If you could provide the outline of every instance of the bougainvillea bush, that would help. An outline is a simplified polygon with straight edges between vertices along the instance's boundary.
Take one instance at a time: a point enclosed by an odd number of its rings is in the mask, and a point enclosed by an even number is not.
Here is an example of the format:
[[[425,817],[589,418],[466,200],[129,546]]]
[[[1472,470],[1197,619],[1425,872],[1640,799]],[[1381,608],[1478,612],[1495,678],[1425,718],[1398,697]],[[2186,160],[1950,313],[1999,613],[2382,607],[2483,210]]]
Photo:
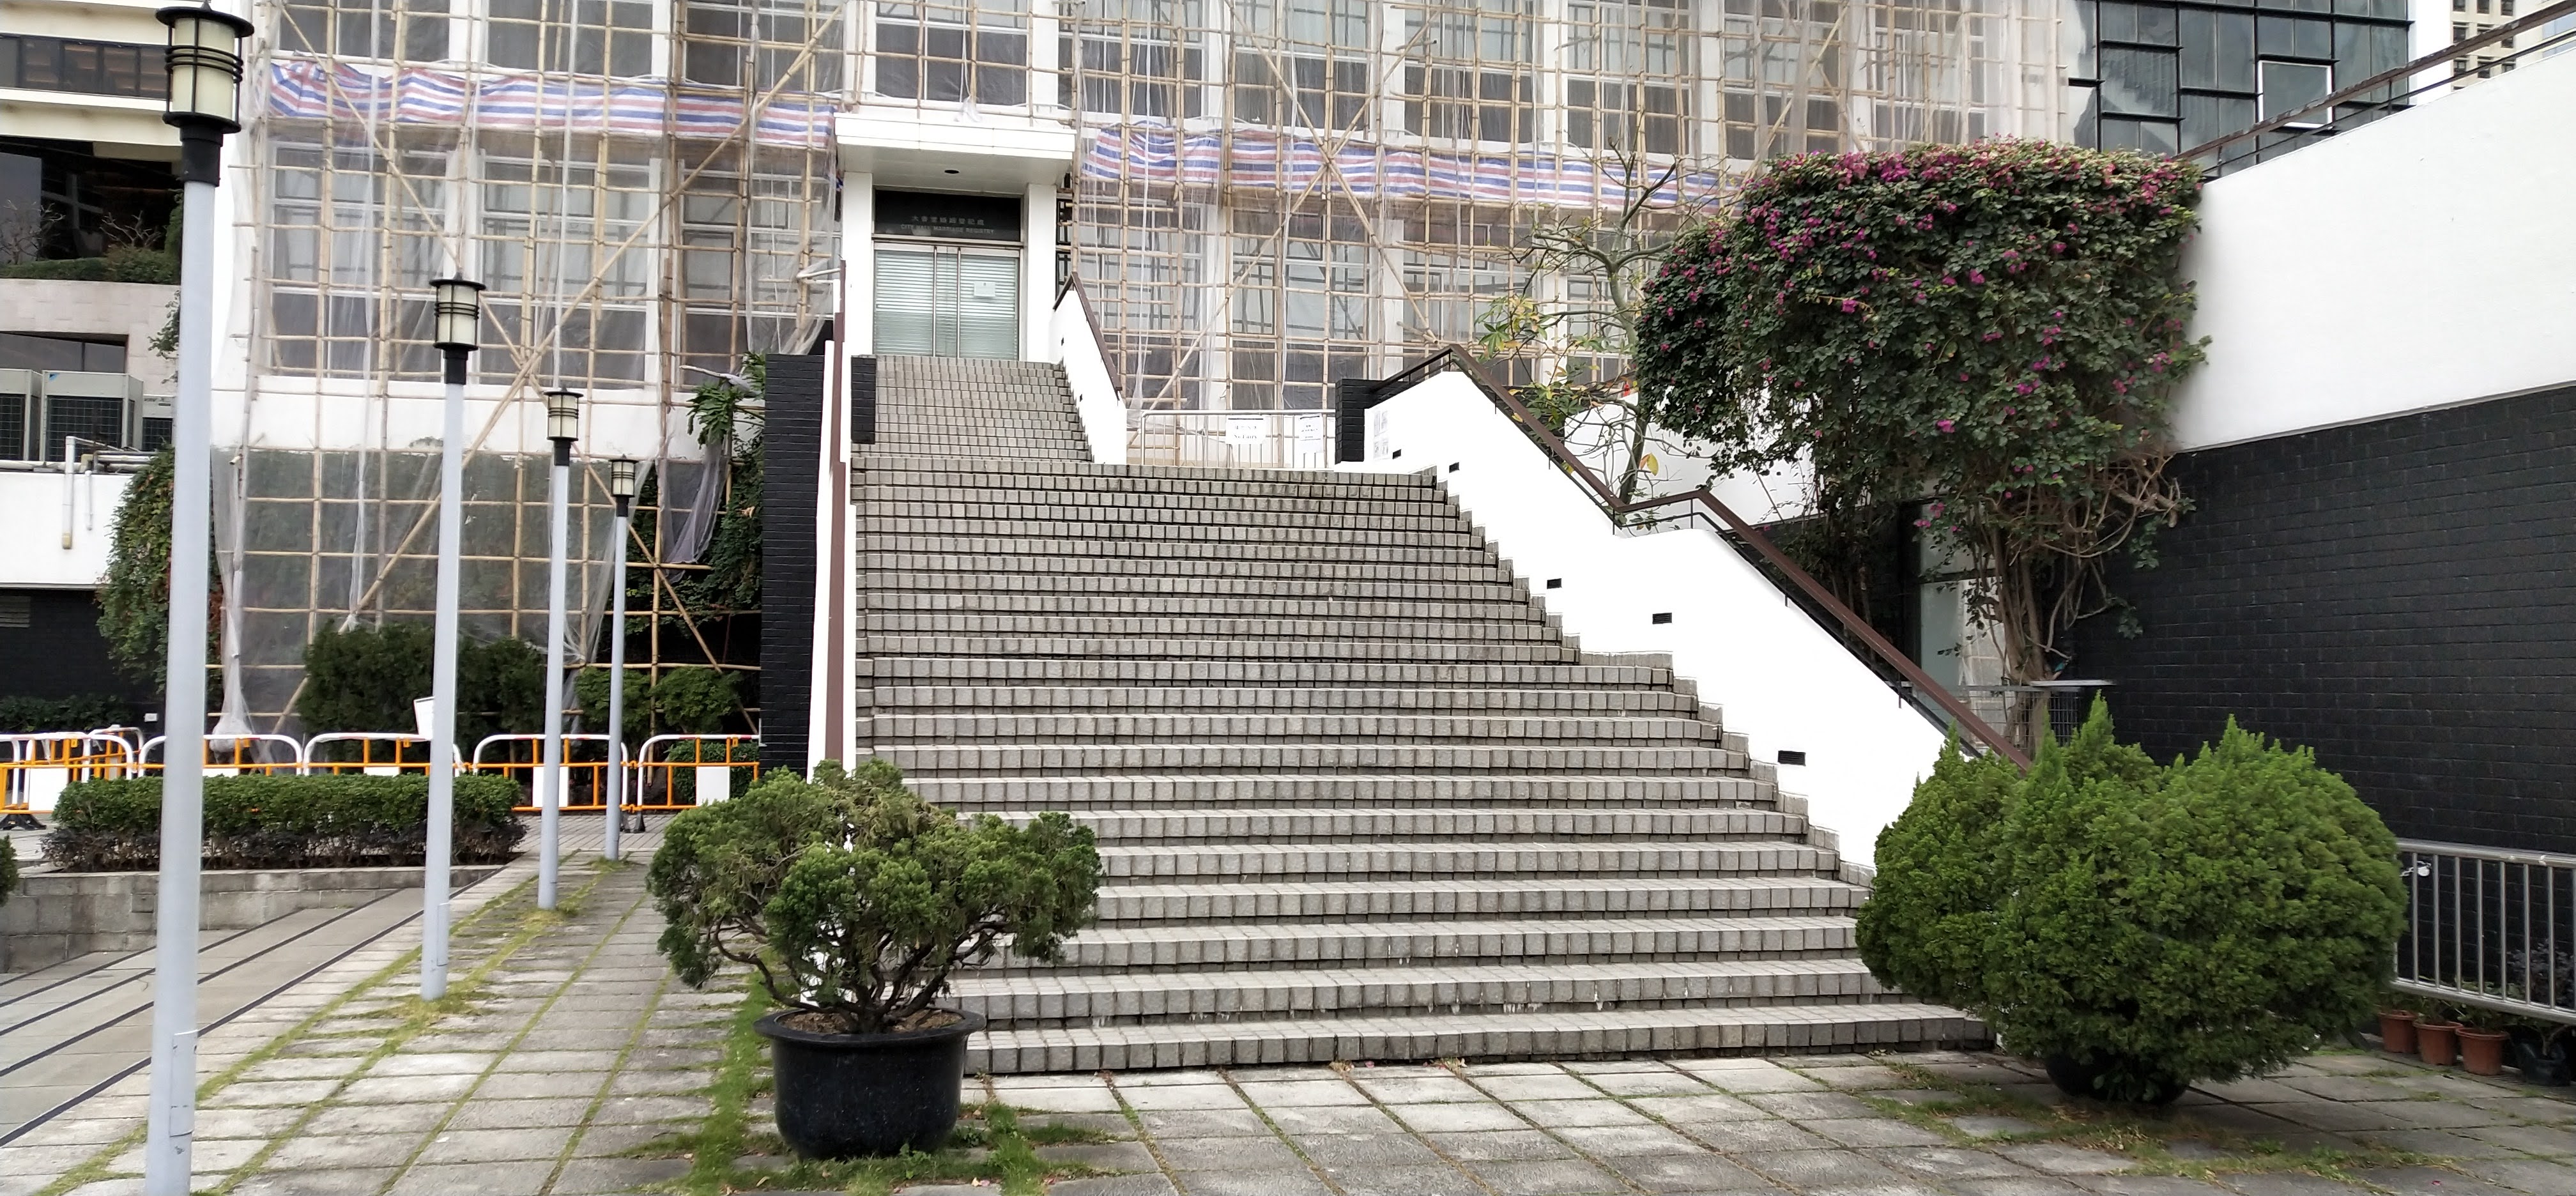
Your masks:
[[[2022,140],[1783,159],[1747,185],[1731,212],[1679,238],[1646,292],[1635,369],[1663,424],[1711,442],[1720,471],[1811,464],[1824,508],[1924,500],[1922,527],[1953,538],[1995,582],[1979,614],[1998,623],[2014,680],[2050,677],[2054,635],[2100,605],[2099,562],[2125,545],[2143,549],[2139,531],[2178,513],[2181,496],[2164,476],[2166,407],[2172,383],[2204,355],[2184,333],[2194,296],[2175,276],[2180,249],[2194,228],[2198,173],[2187,164]]]

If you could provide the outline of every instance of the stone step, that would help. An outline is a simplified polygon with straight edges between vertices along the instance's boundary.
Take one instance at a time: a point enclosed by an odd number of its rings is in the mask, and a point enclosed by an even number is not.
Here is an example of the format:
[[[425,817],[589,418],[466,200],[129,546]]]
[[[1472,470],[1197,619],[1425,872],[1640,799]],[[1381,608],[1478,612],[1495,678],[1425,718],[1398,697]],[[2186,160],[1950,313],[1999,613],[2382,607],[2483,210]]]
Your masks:
[[[1744,753],[1712,747],[1483,746],[1372,744],[1197,744],[925,745],[877,744],[877,753],[912,775],[1091,775],[1107,773],[1242,773],[1353,772],[1646,774],[1651,773],[1708,774],[1744,772],[1748,760]]]
[[[1409,842],[1466,839],[1485,844],[1527,844],[1543,842],[1620,843],[1681,840],[1701,845],[1797,841],[1807,832],[1804,817],[1773,810],[1608,810],[1573,808],[1467,809],[1428,807],[1411,809],[1228,808],[1073,812],[1074,821],[1092,829],[1100,845],[1258,842],[1275,845]],[[1014,824],[1025,824],[1037,817],[1034,811],[998,809],[969,804],[956,807],[964,814],[993,813]]]
[[[1441,744],[1485,744],[1521,746],[1725,746],[1721,729],[1693,718],[1613,717],[1577,718],[1454,716],[1395,714],[1270,715],[1266,714],[1180,713],[925,714],[879,710],[865,732],[880,746],[897,743],[1130,744],[1134,743]]]
[[[1547,615],[1542,605],[1496,586],[1494,601],[1347,598],[1336,595],[1297,597],[1138,595],[954,591],[872,590],[861,594],[861,610],[871,613],[963,613],[1000,616],[1011,615],[1190,618],[1231,617],[1308,621],[1350,618],[1431,622],[1447,619],[1478,621],[1541,621]]]
[[[1443,554],[1453,559],[1437,564],[1400,556],[1384,560],[1350,558],[1310,561],[1157,557],[1150,571],[1141,572],[1133,558],[1107,555],[1068,555],[1042,551],[1007,559],[1008,573],[995,571],[1004,559],[963,553],[947,542],[927,548],[864,548],[857,561],[864,579],[890,578],[904,587],[921,587],[935,574],[970,587],[987,578],[1018,577],[1049,583],[1061,577],[1087,579],[1109,575],[1132,585],[1141,577],[1167,578],[1176,584],[1214,578],[1233,583],[1291,580],[1320,585],[1380,583],[1403,585],[1518,584],[1518,579],[1488,554]]]
[[[1562,842],[1482,843],[1427,839],[1369,844],[1274,844],[1268,843],[1152,844],[1112,843],[1099,848],[1104,880],[1251,882],[1304,879],[1473,877],[1479,879],[1578,876],[1587,881],[1609,878],[1784,876],[1829,875],[1837,864],[1834,852],[1788,842],[1707,843],[1656,841],[1605,844]]]
[[[1664,962],[1460,964],[1404,967],[1287,967],[1231,972],[1159,972],[1151,974],[962,973],[952,985],[957,1007],[986,1014],[997,1031],[1055,1026],[1214,1022],[1260,1018],[1333,1020],[1357,1015],[1491,1013],[1587,1013],[1607,1009],[1766,1007],[1784,1002],[1855,1003],[1898,1000],[1855,959]]]
[[[1659,915],[1707,916],[1725,913],[1846,913],[1859,905],[1865,891],[1841,881],[1801,876],[1621,877],[1528,878],[1473,876],[1450,879],[1125,883],[1103,886],[1096,914],[1101,923],[1286,923],[1319,921],[1409,921],[1433,918],[1462,920],[1584,915],[1641,917]]]
[[[1009,957],[988,970],[1070,971],[1203,969],[1225,971],[1296,964],[1346,966],[1419,963],[1437,960],[1490,963],[1540,960],[1568,962],[1641,962],[1845,957],[1856,948],[1852,918],[1838,915],[1731,913],[1713,916],[1618,917],[1586,914],[1560,917],[1268,924],[1097,925],[1066,941],[1058,961],[1047,963]]]
[[[1526,587],[1499,570],[1482,570],[1485,576],[1452,581],[1407,579],[1390,576],[1255,576],[1221,572],[1085,573],[1067,571],[995,573],[986,561],[979,570],[888,568],[872,572],[861,595],[870,599],[961,594],[998,600],[1006,596],[1041,595],[1159,599],[1178,602],[1203,599],[1304,600],[1524,603],[1530,599]]]
[[[1160,639],[1242,638],[1278,642],[1398,641],[1407,643],[1528,641],[1561,644],[1561,634],[1532,611],[1514,619],[1470,620],[1371,619],[1353,615],[1312,619],[1205,616],[1162,617],[1106,614],[1007,614],[939,611],[919,612],[866,610],[860,616],[860,627],[871,636],[1004,636],[1024,638],[1134,637]]]
[[[956,459],[882,452],[870,455],[863,482],[920,488],[1013,486],[1031,490],[1063,489],[1092,493],[1156,493],[1255,498],[1272,497],[1323,500],[1389,498],[1407,494],[1448,501],[1437,479],[1425,473],[1370,473],[1239,467],[1144,465],[1110,465],[1050,460],[961,461]]]
[[[1328,521],[1337,526],[1361,526],[1364,522],[1440,524],[1465,520],[1465,513],[1438,489],[1421,489],[1363,498],[1324,498],[1311,495],[1225,496],[1222,502],[1205,502],[1206,497],[1128,490],[1019,488],[1005,479],[981,486],[955,485],[924,487],[872,480],[855,487],[854,499],[865,519],[941,519],[1019,521],[1110,521],[1230,518],[1266,523]]]
[[[858,524],[863,531],[880,534],[1040,535],[1078,539],[1151,537],[1188,538],[1219,528],[1276,538],[1301,533],[1332,544],[1399,534],[1461,536],[1473,531],[1468,519],[1456,512],[1427,505],[1419,512],[1262,512],[1188,506],[1080,509],[1068,509],[1047,504],[984,504],[961,494],[930,503],[905,504],[925,508],[909,515],[872,507],[863,510]]]
[[[1768,809],[1777,798],[1773,784],[1758,777],[1717,775],[1653,776],[1627,775],[1437,775],[1273,773],[1244,774],[1031,776],[949,775],[907,777],[907,785],[930,801],[959,809],[1154,810],[1181,808],[1298,806],[1302,808],[1461,807],[1508,814],[1526,807],[1581,808],[1620,812],[1743,808]]]
[[[1666,690],[1638,689],[1441,688],[1326,688],[1230,686],[1165,687],[1047,686],[954,686],[881,684],[862,692],[863,701],[881,711],[894,710],[917,714],[938,711],[1146,712],[1168,710],[1213,714],[1242,712],[1361,713],[1376,716],[1489,712],[1519,715],[1594,716],[1685,716],[1713,722],[1712,712],[1693,698]]]
[[[855,539],[861,554],[950,554],[982,559],[981,567],[990,571],[996,558],[1010,558],[1010,569],[1047,568],[1042,558],[1061,557],[1089,560],[1168,560],[1398,564],[1416,567],[1494,567],[1494,556],[1482,542],[1464,533],[1391,533],[1373,538],[1230,537],[1226,528],[1211,526],[1190,537],[1102,536],[1087,538],[1022,534],[883,534],[862,528]]]
[[[1318,1019],[1277,1019],[987,1031],[970,1044],[966,1070],[994,1074],[1308,1063],[1343,1061],[1569,1059],[1700,1053],[1815,1053],[1980,1044],[1989,1037],[1983,1025],[1953,1009],[1914,1003],[1880,1003],[1560,1012],[1392,1015]]]
[[[1229,639],[1165,639],[1110,635],[1095,638],[958,634],[954,635],[868,635],[861,649],[871,656],[923,656],[1032,657],[1335,662],[1425,662],[1475,664],[1571,664],[1580,658],[1580,650],[1556,640],[1425,642],[1397,639],[1287,640]]]
[[[1236,685],[1266,683],[1303,688],[1324,685],[1586,689],[1677,686],[1669,668],[1637,664],[1609,664],[1576,660],[1543,663],[1291,660],[1072,660],[1023,657],[908,657],[879,654],[857,661],[859,674],[877,684],[919,682],[1012,682],[1022,684]]]

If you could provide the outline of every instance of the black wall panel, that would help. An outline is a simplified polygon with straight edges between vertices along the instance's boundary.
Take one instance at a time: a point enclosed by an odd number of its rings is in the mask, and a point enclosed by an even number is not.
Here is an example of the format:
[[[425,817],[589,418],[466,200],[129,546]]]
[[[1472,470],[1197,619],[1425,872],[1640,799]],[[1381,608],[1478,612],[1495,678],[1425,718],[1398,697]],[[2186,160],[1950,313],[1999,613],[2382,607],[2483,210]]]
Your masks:
[[[767,358],[767,393],[765,397],[763,494],[761,498],[763,562],[760,673],[762,769],[805,771],[810,723],[809,701],[815,633],[816,510],[819,490],[826,358],[822,355],[772,355]]]
[[[2159,568],[2114,574],[2113,590],[2136,604],[2144,634],[2124,640],[2105,617],[2080,627],[2070,676],[2109,678],[2119,731],[2164,759],[2215,737],[2231,713],[2246,726],[2316,750],[2322,764],[2342,774],[2402,837],[2576,853],[2576,499],[2576,387],[2187,454],[2176,471],[2195,509],[2161,538]]]

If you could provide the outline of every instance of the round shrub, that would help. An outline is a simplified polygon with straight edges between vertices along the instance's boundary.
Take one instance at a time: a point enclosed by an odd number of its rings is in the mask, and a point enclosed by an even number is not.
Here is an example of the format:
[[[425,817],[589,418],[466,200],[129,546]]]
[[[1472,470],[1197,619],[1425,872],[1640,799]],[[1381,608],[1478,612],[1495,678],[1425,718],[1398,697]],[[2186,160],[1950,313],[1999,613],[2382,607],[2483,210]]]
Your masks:
[[[0,905],[4,905],[19,887],[21,876],[20,866],[16,856],[13,841],[0,837]]]
[[[2030,773],[2003,791],[1999,822],[1983,788],[1962,785],[1960,767],[1926,782],[1936,802],[1882,835],[1881,886],[1890,908],[1863,914],[1866,959],[1881,978],[1963,1006],[1986,1020],[2008,1048],[2070,1066],[2094,1096],[2120,1100],[2166,1099],[2192,1081],[2229,1079],[2274,1068],[2369,1014],[2387,977],[2404,907],[2391,834],[2342,780],[2318,766],[2311,752],[2287,750],[2230,722],[2218,743],[2165,769],[2113,738],[2108,710],[2100,702],[2071,744],[2045,744]],[[1990,835],[1961,820],[1982,817],[1998,827]]]

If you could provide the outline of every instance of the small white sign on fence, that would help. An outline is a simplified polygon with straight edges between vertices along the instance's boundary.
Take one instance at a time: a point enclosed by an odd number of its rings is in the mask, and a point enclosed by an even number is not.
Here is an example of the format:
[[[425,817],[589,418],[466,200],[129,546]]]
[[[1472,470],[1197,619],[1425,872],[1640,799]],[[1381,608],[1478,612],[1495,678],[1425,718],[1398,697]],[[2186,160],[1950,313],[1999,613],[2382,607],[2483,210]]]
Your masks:
[[[695,803],[699,805],[707,805],[726,800],[730,795],[731,766],[726,765],[701,765],[694,768]]]
[[[1225,441],[1229,446],[1242,447],[1258,447],[1268,439],[1269,418],[1261,415],[1229,416],[1226,423]]]

